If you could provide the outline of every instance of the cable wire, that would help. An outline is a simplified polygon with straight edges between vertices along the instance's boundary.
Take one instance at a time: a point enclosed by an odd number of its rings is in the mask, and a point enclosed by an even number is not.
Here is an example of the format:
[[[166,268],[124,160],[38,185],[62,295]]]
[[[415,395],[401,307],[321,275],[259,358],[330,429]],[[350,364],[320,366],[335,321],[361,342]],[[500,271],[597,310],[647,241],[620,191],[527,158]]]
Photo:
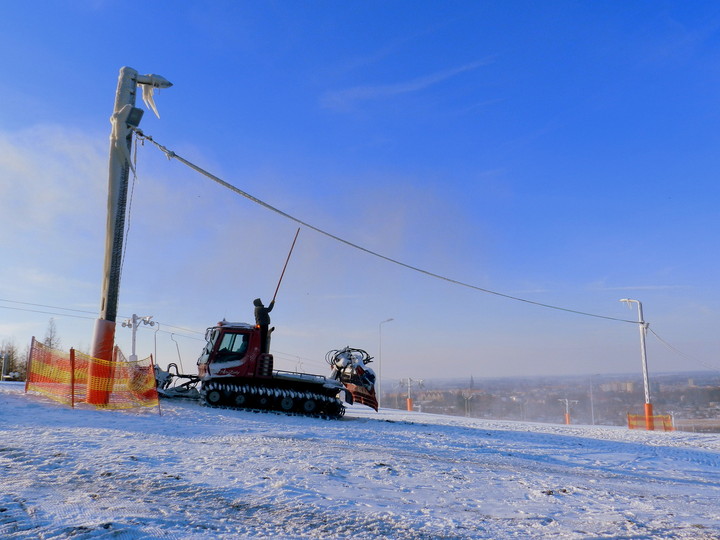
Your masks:
[[[227,182],[187,160],[157,142],[151,136],[144,134],[141,129],[133,128],[138,138],[148,140],[166,155],[170,159],[176,159],[188,167],[203,175],[224,187],[253,202],[298,224],[306,227],[334,240],[373,256],[427,276],[481,292],[512,300],[537,306],[590,317],[635,324],[637,321],[595,314],[543,303],[530,300],[487,289],[434,273],[381,254],[344,239],[310,224],[275,207]]]
[[[53,315],[61,317],[68,317],[86,319],[91,320],[97,317],[92,317],[79,315],[75,315],[66,313],[58,313],[47,311],[7,306],[0,306],[0,309],[8,309],[12,310],[28,312],[46,314]]]
[[[132,209],[132,205],[134,194],[135,185],[138,177],[137,172],[138,139],[136,137],[133,147],[133,166],[128,168],[132,171],[133,177],[130,191],[130,195],[127,207],[126,216],[126,223],[125,238],[123,242],[123,248],[120,265],[120,274],[119,279],[122,279],[122,273],[124,265],[128,242],[131,223]]]
[[[17,304],[33,306],[38,307],[44,307],[53,309],[57,309],[67,311],[72,311],[76,312],[93,314],[98,313],[95,311],[81,310],[48,305],[17,301],[6,299],[0,298],[0,302],[14,303]]]
[[[708,369],[715,371],[720,372],[720,368],[707,363],[697,358],[687,354],[681,351],[666,341],[657,334],[653,329],[648,326],[647,328],[663,345],[683,358],[691,360],[696,362]]]
[[[38,310],[25,308],[0,305],[0,309],[7,309],[35,313],[47,314],[62,317],[68,317],[92,320],[97,318],[97,316],[91,316],[75,315],[68,313],[60,313],[42,310]],[[56,306],[18,301],[0,298],[0,302],[12,303],[17,304],[38,307],[43,307],[56,310],[69,311],[80,313],[95,314],[97,313],[94,311],[81,310]],[[177,329],[190,334],[194,334],[203,335],[203,332],[176,326],[165,323],[160,323],[164,326]],[[202,339],[191,335],[185,335],[174,332],[178,336],[202,341]],[[159,329],[158,332],[162,333],[173,334],[170,331]],[[130,317],[119,316],[118,319],[129,319]],[[144,328],[142,325],[138,328]]]

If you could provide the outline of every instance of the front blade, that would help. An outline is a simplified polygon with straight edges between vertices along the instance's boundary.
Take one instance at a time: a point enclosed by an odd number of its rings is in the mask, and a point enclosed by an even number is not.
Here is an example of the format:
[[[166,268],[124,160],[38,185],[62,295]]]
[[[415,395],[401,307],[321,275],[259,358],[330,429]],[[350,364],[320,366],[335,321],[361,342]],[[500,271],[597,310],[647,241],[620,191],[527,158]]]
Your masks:
[[[377,411],[378,411],[378,404],[374,389],[369,391],[365,387],[353,384],[354,383],[344,383],[346,387],[352,395],[354,402],[356,402],[370,407]]]

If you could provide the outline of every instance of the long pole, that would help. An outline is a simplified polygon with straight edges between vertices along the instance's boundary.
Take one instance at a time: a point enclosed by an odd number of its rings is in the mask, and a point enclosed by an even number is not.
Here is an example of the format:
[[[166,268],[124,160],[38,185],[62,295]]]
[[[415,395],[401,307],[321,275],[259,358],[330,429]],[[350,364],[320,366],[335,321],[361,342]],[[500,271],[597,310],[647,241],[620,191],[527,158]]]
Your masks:
[[[643,376],[644,383],[645,403],[651,404],[648,372],[646,346],[646,324],[643,317],[642,304],[638,300],[638,310],[639,324],[638,326],[640,334],[641,352]]]
[[[127,106],[135,107],[138,71],[124,66],[120,71],[112,119],[114,123],[112,132],[109,163],[105,258],[104,262],[100,313],[95,325],[91,356],[105,360],[111,360],[114,341],[123,246],[128,183],[130,164],[127,158],[132,142],[132,131],[120,129],[125,125],[121,113]],[[121,151],[123,144],[128,150],[127,154]],[[124,140],[117,140],[124,135]]]
[[[646,430],[654,430],[653,411],[650,395],[649,379],[647,363],[646,342],[646,330],[647,326],[644,321],[641,302],[638,301],[639,327],[641,347],[642,366],[645,397],[645,410]]]
[[[645,397],[645,404],[644,408],[646,427],[647,430],[654,430],[653,409],[651,402],[649,380],[647,363],[646,342],[645,340],[646,336],[647,324],[644,320],[643,315],[642,304],[640,301],[632,299],[622,299],[621,301],[629,304],[636,303],[638,307],[638,326],[640,334],[640,340],[643,380]]]
[[[131,346],[131,354],[130,361],[137,361],[136,348],[136,333],[139,322],[137,315],[133,313],[131,320],[132,327]]]
[[[100,309],[99,317],[95,320],[94,332],[91,348],[91,357],[112,362],[122,261],[128,182],[131,165],[130,154],[132,143],[132,132],[130,125],[137,127],[142,111],[134,107],[136,99],[137,85],[144,85],[152,90],[143,96],[145,101],[155,110],[151,92],[156,88],[166,88],[173,85],[168,81],[159,75],[139,75],[137,71],[127,66],[120,69],[113,112],[111,119],[112,127],[110,141],[105,256],[104,260]],[[109,392],[101,390],[103,382],[113,371],[92,360],[88,369],[88,385],[87,402],[96,405],[108,403]]]
[[[157,332],[159,331],[160,323],[156,322],[155,321],[156,328],[154,334],[154,350],[153,365],[155,366],[159,365],[157,363]]]
[[[591,415],[591,419],[592,425],[595,425],[594,401],[593,396],[593,378],[591,374],[590,381],[590,397]]]
[[[285,263],[279,280],[274,294],[272,300],[274,302],[276,298],[280,285],[283,279],[284,275],[286,269],[295,245],[297,239],[300,231],[300,227],[297,230]]]
[[[565,424],[568,425],[571,423],[570,408],[570,403],[574,404],[579,402],[576,400],[570,400],[567,398],[559,398],[558,401],[566,403],[565,404],[565,417],[564,415]]]
[[[377,396],[378,408],[380,407],[382,392],[382,329],[382,325],[395,319],[389,318],[379,323],[379,343],[378,366],[377,389]]]
[[[413,410],[413,401],[411,395],[411,391],[413,379],[408,377],[407,382],[407,391],[406,410],[410,412],[414,411]]]

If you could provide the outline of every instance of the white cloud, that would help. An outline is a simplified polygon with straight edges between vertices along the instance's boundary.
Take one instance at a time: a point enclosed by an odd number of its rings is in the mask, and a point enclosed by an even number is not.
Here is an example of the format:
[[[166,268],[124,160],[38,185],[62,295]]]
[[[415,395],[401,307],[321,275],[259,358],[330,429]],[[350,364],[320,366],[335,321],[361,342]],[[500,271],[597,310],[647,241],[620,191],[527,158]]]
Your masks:
[[[403,94],[411,93],[423,90],[460,74],[474,70],[481,66],[489,64],[491,60],[485,59],[457,67],[433,73],[429,75],[398,83],[388,84],[358,86],[342,90],[326,92],[322,98],[322,105],[328,108],[339,110],[346,109],[358,102],[392,97]]]
[[[692,287],[689,285],[646,285],[624,286],[606,286],[603,284],[596,284],[591,287],[596,290],[609,291],[654,291],[669,290],[688,289]]]
[[[0,296],[8,300],[75,308],[78,302],[87,302],[99,297],[100,279],[104,238],[107,178],[107,136],[92,136],[78,130],[56,125],[38,125],[18,131],[0,131],[0,242],[3,248],[0,270]],[[44,308],[24,307],[0,311],[1,334],[16,336],[23,343],[33,334],[40,332],[48,317]],[[70,321],[66,328],[87,325],[85,321]]]
[[[102,200],[107,185],[106,144],[81,132],[60,126],[37,126],[14,133],[0,132],[0,199],[2,203],[2,214],[0,218],[0,237],[5,241],[14,237],[14,232],[32,229],[41,232],[53,233],[57,228],[76,226],[80,222],[98,218],[105,211],[97,202]]]

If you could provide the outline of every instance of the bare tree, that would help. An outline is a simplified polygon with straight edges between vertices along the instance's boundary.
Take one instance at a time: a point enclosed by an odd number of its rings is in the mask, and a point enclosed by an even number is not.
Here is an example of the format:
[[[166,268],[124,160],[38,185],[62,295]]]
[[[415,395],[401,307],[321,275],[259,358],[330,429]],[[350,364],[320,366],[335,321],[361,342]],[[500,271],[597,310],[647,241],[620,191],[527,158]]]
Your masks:
[[[15,361],[13,365],[13,370],[18,373],[21,380],[26,380],[27,374],[28,360],[30,356],[30,344],[28,343],[25,347],[22,353],[17,355]]]
[[[13,339],[3,341],[0,347],[0,353],[3,357],[3,361],[0,361],[0,369],[4,362],[5,370],[4,375],[9,375],[12,373],[19,373],[18,378],[24,378],[26,363],[19,353]]]
[[[61,341],[58,335],[54,318],[50,318],[44,339],[43,344],[48,347],[54,349],[59,349],[61,345]]]

